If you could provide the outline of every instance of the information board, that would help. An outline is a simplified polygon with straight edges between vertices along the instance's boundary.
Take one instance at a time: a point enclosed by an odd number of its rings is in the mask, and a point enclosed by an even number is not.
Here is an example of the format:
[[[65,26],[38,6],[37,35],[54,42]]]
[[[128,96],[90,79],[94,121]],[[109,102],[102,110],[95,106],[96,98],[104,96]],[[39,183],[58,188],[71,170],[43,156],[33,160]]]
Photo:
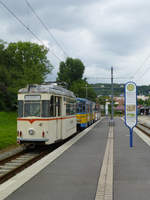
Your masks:
[[[126,82],[125,89],[125,121],[126,125],[130,128],[132,128],[136,125],[137,121],[137,101],[136,88],[136,84],[133,82],[128,82],[127,84]]]
[[[136,84],[133,82],[129,82],[125,84],[125,125],[129,128],[130,134],[130,147],[133,147],[133,128],[136,126],[137,122],[137,97]]]

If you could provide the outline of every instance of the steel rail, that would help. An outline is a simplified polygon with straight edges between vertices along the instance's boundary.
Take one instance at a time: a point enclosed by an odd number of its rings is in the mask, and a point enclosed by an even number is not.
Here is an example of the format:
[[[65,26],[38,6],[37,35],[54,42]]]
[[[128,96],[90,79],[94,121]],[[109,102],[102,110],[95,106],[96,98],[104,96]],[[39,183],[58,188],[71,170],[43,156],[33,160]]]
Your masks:
[[[145,124],[139,123],[136,125],[136,129],[137,128],[141,131],[146,135],[149,137],[150,137],[150,127],[146,126]]]

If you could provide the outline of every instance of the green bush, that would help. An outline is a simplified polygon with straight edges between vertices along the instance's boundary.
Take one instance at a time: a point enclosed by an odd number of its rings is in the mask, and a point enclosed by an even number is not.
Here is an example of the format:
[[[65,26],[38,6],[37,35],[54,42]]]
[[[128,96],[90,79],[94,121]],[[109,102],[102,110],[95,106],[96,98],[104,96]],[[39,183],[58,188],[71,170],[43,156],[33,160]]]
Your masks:
[[[0,150],[9,146],[13,145],[17,145],[16,141],[17,133],[17,123],[16,119],[17,117],[17,113],[15,112],[0,112]]]

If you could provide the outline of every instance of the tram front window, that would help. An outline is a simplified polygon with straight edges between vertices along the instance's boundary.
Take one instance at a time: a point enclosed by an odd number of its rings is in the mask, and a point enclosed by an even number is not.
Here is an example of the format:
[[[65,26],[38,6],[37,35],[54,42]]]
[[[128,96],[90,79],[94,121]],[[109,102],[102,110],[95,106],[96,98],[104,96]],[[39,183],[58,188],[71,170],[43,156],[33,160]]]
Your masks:
[[[83,112],[82,111],[82,103],[78,102],[77,105],[77,113]]]
[[[24,117],[30,117],[31,116],[40,117],[40,109],[41,111],[40,106],[40,101],[34,102],[36,101],[33,102],[29,101],[31,102],[26,102],[28,101],[24,102]]]
[[[82,112],[86,113],[84,112],[86,112],[86,106],[84,102],[83,104],[83,108]]]

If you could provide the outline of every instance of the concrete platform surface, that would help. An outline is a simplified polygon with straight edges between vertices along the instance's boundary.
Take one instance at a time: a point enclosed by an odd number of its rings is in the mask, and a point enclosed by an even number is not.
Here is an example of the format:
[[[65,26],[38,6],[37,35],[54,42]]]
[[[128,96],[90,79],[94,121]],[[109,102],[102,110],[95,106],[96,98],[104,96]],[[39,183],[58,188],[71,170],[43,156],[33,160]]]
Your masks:
[[[129,132],[128,128],[125,127],[124,123],[120,119],[116,119],[115,121],[114,134],[115,139],[114,140],[114,200],[149,200],[150,198],[150,147],[134,133],[133,144],[133,148],[129,148]]]
[[[150,142],[145,143],[141,138],[140,134],[134,133],[133,142],[133,148],[129,148],[129,131],[120,118],[115,118],[115,125],[112,132],[108,137],[109,127],[108,119],[104,119],[99,123],[83,137],[74,144],[59,157],[50,164],[39,173],[13,193],[5,199],[8,200],[49,200],[96,200],[95,199],[101,200],[112,199],[111,197],[105,198],[102,192],[105,193],[105,187],[111,187],[108,191],[112,191],[112,186],[109,181],[108,185],[102,185],[107,182],[108,175],[110,177],[108,181],[113,180],[113,200],[149,200],[150,198]],[[106,163],[111,163],[110,166],[113,166],[112,170],[108,170],[108,167]],[[111,146],[113,150],[105,147],[107,142],[107,146]],[[104,153],[108,156],[104,157]],[[101,184],[101,180],[105,181]],[[107,170],[109,173],[105,174]]]
[[[6,200],[94,200],[95,198],[100,171],[105,151],[108,134],[109,128],[107,119],[103,119],[100,123],[95,126],[90,132],[78,141],[73,145],[63,154],[56,160],[49,165],[38,174],[22,186],[8,197],[7,196]]]

